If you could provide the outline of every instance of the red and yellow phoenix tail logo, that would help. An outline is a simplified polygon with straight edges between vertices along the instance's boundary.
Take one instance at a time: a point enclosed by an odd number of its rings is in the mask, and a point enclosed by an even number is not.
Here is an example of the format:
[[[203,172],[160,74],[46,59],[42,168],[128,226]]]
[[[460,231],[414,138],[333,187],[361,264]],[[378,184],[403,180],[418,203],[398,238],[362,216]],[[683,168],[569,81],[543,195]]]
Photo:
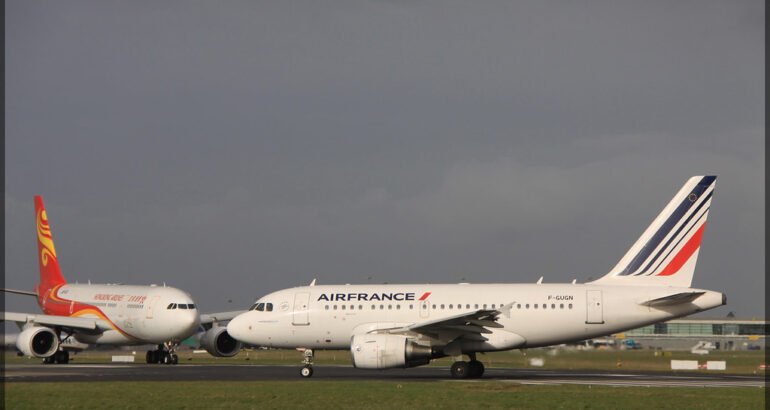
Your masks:
[[[66,283],[60,271],[56,253],[49,223],[43,202],[41,196],[35,196],[36,223],[36,231],[38,240],[38,244],[40,271],[40,288],[41,294],[56,285]]]
[[[55,260],[56,254],[46,213],[44,209],[37,210],[37,234],[39,242],[40,252],[40,260],[43,266],[47,266],[50,257]]]

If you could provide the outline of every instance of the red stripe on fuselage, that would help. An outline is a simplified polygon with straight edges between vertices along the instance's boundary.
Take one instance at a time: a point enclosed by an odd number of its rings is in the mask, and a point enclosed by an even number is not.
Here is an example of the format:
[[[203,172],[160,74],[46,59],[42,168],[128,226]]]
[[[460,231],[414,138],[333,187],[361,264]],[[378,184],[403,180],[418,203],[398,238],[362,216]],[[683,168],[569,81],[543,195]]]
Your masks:
[[[425,300],[431,295],[431,292],[427,292],[423,294],[419,299],[420,301]]]
[[[661,273],[656,276],[669,276],[674,274],[679,271],[682,266],[686,263],[698,248],[699,248],[706,223],[704,222],[701,226],[680,251],[672,260]]]

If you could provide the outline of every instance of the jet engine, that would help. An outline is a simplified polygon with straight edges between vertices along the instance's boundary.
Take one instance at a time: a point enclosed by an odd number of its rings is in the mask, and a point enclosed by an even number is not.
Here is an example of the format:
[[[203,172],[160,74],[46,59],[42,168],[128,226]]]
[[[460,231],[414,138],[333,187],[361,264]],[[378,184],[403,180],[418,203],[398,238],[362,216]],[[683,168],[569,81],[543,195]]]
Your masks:
[[[241,342],[237,341],[226,331],[226,327],[220,326],[216,326],[206,331],[200,338],[200,344],[207,352],[216,357],[231,357],[236,355],[240,350],[242,346]]]
[[[29,356],[37,358],[42,358],[52,356],[58,350],[59,344],[58,336],[52,329],[45,327],[34,326],[36,327],[30,327],[22,331],[17,337],[16,346],[25,356]]]
[[[364,369],[380,369],[413,367],[428,364],[433,355],[430,347],[417,344],[405,336],[385,334],[360,334],[352,336],[351,343],[351,354],[354,367]]]

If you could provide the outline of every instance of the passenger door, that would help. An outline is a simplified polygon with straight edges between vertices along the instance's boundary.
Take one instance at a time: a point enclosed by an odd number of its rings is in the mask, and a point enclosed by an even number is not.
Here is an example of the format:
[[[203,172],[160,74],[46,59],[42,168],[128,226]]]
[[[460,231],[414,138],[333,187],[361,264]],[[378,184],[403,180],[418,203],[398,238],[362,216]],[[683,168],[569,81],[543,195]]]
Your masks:
[[[158,300],[160,299],[160,296],[152,296],[148,304],[146,315],[147,320],[148,319],[152,319],[154,314],[154,309],[158,308],[157,307]]]
[[[586,324],[600,324],[604,323],[603,319],[602,290],[587,290],[586,299]]]
[[[309,325],[309,298],[310,294],[306,292],[295,293],[293,316],[293,325]]]

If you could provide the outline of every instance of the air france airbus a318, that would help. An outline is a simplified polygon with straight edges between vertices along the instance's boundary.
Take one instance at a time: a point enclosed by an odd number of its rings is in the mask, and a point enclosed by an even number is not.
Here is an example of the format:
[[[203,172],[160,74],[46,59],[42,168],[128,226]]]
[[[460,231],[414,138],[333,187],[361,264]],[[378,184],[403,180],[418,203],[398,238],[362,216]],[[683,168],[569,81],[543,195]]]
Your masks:
[[[199,327],[204,327],[199,341],[201,346],[214,356],[234,356],[240,349],[240,344],[228,335],[224,326],[218,325],[243,312],[226,312],[215,314],[199,315],[196,305],[188,293],[172,287],[162,286],[130,286],[119,284],[77,284],[67,283],[61,273],[45,208],[41,196],[36,196],[35,200],[36,226],[40,272],[40,282],[33,292],[19,290],[1,289],[7,292],[35,296],[44,314],[34,314],[3,312],[0,320],[14,321],[22,330],[16,341],[16,346],[26,356],[44,358],[44,363],[68,363],[69,352],[61,347],[61,342],[72,335],[80,343],[110,345],[129,345],[156,344],[158,349],[147,351],[146,363],[176,364],[178,359],[174,351],[177,345],[194,334]]]
[[[276,348],[296,348],[304,351],[305,363],[300,375],[309,378],[312,374],[313,349],[350,349],[355,368],[368,369],[404,368],[425,365],[432,359],[449,356],[456,359],[451,368],[452,377],[481,377],[485,369],[476,353],[547,346],[602,336],[692,314],[726,304],[726,296],[719,292],[690,288],[715,185],[716,176],[697,176],[689,179],[681,189],[611,271],[597,280],[583,284],[543,284],[540,279],[536,284],[411,284],[316,286],[315,281],[309,286],[281,290],[259,298],[249,311],[234,318],[227,326],[229,334],[243,343]]]

